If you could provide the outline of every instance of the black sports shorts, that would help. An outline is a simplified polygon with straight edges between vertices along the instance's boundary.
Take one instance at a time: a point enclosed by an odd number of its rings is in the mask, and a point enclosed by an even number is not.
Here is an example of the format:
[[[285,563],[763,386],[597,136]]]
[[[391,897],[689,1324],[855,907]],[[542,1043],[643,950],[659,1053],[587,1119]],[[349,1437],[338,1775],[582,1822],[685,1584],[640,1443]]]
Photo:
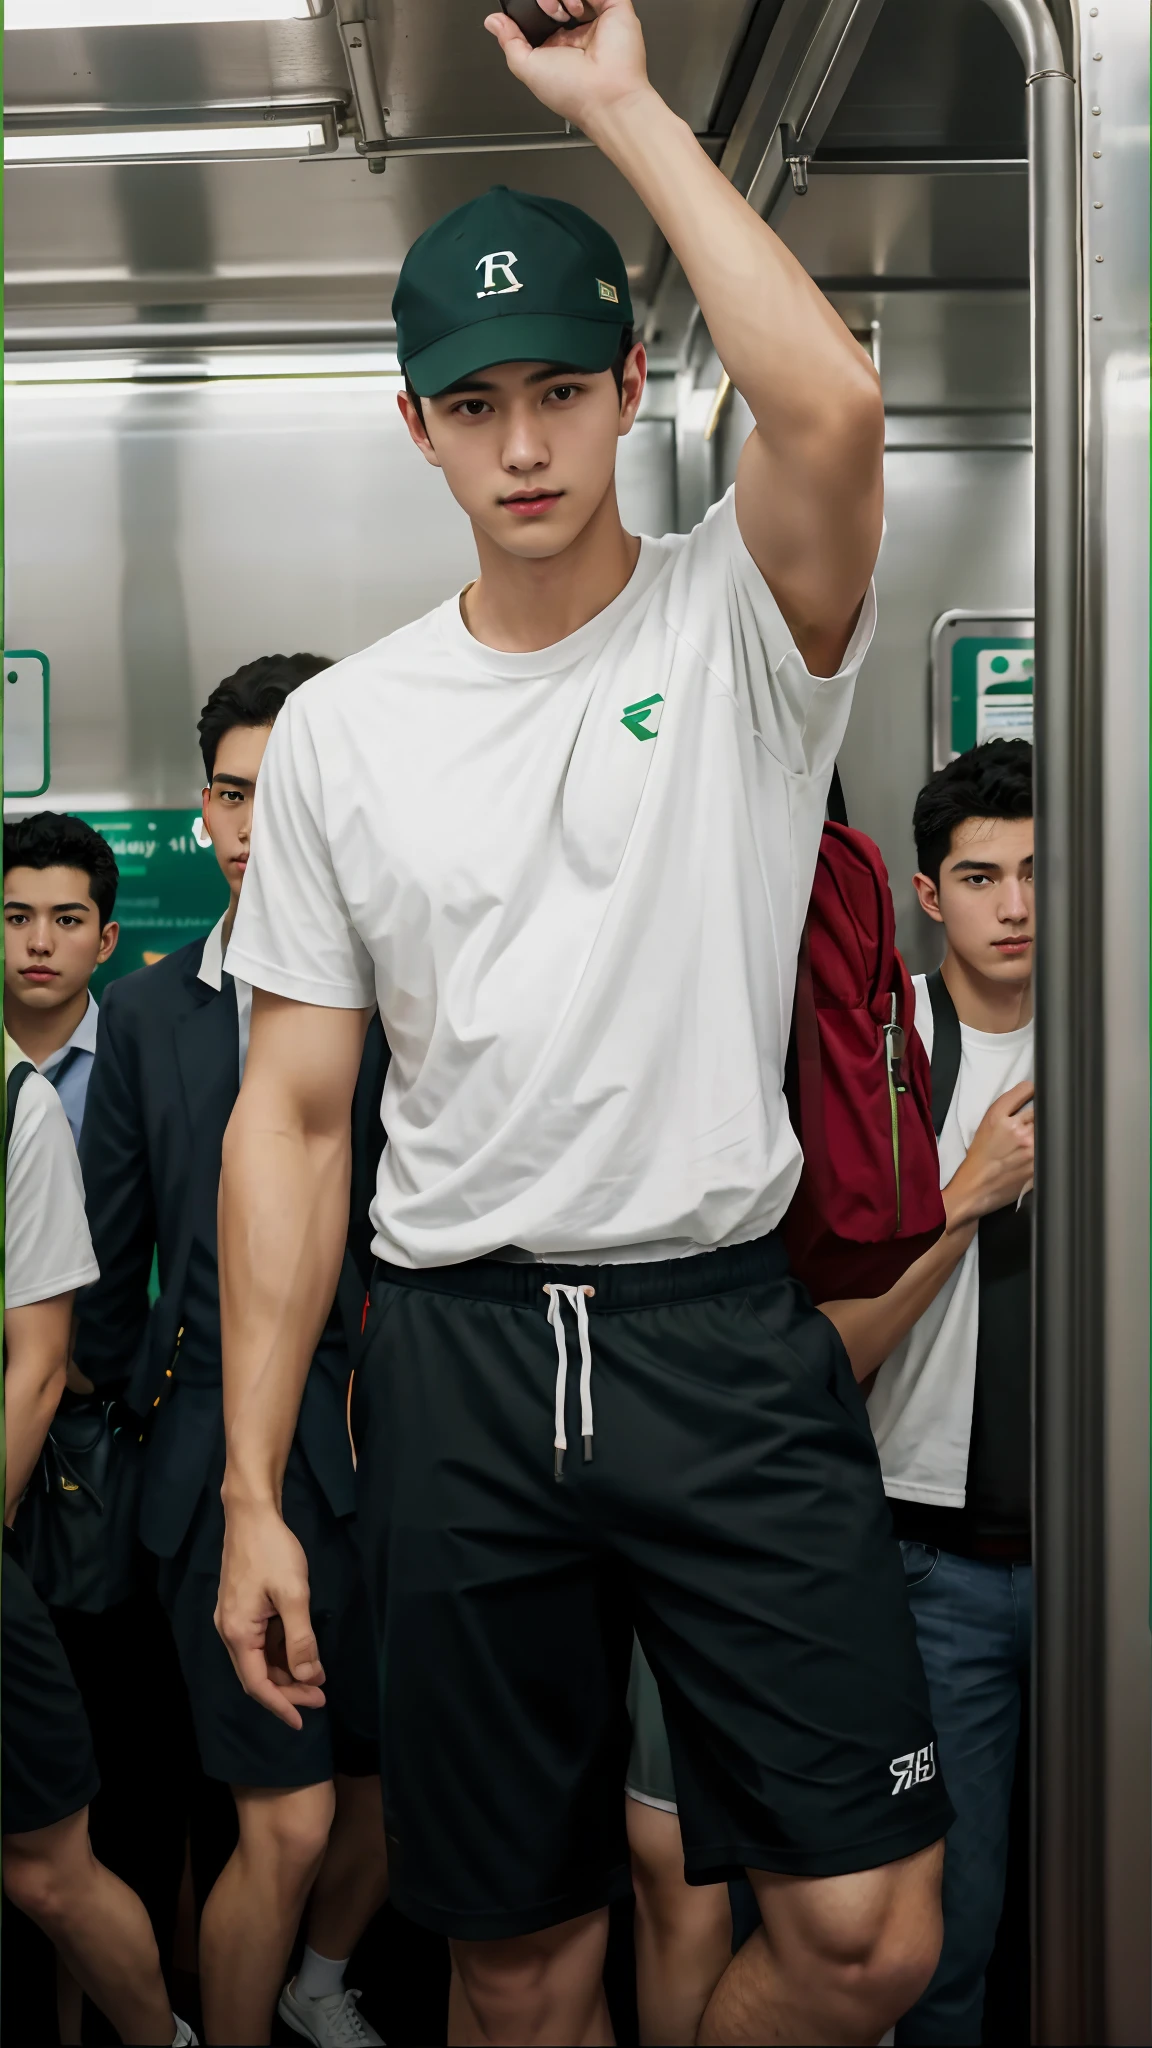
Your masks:
[[[90,1731],[78,1689],[47,1609],[18,1562],[11,1533],[5,1529],[0,1596],[0,1828],[4,1835],[31,1833],[56,1823],[88,1807],[100,1787]]]
[[[942,1838],[953,1816],[938,1770],[927,1691],[866,1411],[838,1335],[793,1277],[774,1237],[682,1261],[576,1269],[487,1260],[420,1272],[378,1265],[366,1354],[356,1379],[352,1419],[358,1450],[359,1523],[381,1656],[385,1812],[394,1903],[420,1925],[461,1938],[502,1938],[558,1924],[630,1892],[623,1789],[630,1744],[626,1698],[634,1625],[656,1676],[667,1722],[688,1879],[703,1884],[756,1870],[822,1876],[875,1868]],[[554,1450],[560,1360],[550,1312],[562,1318],[565,1451]],[[587,1303],[584,1399],[577,1301]]]
[[[292,1789],[329,1780],[336,1773],[366,1777],[379,1771],[376,1666],[367,1596],[352,1524],[336,1518],[301,1455],[294,1448],[285,1477],[283,1504],[284,1519],[300,1540],[308,1558],[312,1622],[326,1676],[324,1708],[301,1710],[303,1729],[294,1731],[244,1692],[215,1624],[223,1535],[219,1497],[214,1488],[202,1498],[186,1540],[174,1558],[159,1561],[158,1591],[171,1625],[190,1702],[200,1760],[206,1775],[229,1784],[268,1789]]]

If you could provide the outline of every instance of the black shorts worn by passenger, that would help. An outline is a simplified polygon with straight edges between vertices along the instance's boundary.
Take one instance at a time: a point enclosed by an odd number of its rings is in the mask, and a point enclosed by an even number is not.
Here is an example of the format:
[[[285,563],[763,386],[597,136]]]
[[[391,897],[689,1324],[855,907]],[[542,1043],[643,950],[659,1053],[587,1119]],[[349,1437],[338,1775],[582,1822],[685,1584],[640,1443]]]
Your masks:
[[[825,1876],[871,1868],[910,1854],[941,1837],[953,1816],[937,1769],[928,1698],[868,1420],[838,1335],[792,1278],[775,1237],[691,1259],[580,1270],[486,1260],[420,1273],[378,1266],[369,1343],[353,1397],[362,1537],[382,1663],[385,1809],[394,1902],[418,1924],[462,1938],[502,1938],[564,1921],[630,1891],[623,1791],[630,1739],[625,1703],[634,1623],[664,1699],[688,1878],[706,1883],[746,1869]],[[567,1362],[566,1451],[557,1481],[553,1454],[558,1357],[546,1283],[588,1284],[592,1459],[581,1448],[580,1353],[573,1302],[562,1300]]]
[[[0,1826],[4,1835],[34,1833],[87,1808],[100,1787],[90,1731],[78,1689],[47,1610],[18,1561],[16,1542],[5,1529],[0,1597]]]
[[[284,1478],[284,1518],[301,1543],[308,1561],[312,1619],[326,1678],[324,1708],[302,1710],[302,1729],[292,1730],[244,1692],[215,1624],[223,1535],[218,1483],[204,1494],[182,1547],[174,1558],[160,1561],[157,1589],[171,1625],[190,1702],[202,1768],[209,1777],[234,1785],[285,1790],[327,1781],[336,1773],[365,1777],[378,1772],[378,1714],[374,1649],[365,1587],[351,1522],[336,1518],[295,1446]]]

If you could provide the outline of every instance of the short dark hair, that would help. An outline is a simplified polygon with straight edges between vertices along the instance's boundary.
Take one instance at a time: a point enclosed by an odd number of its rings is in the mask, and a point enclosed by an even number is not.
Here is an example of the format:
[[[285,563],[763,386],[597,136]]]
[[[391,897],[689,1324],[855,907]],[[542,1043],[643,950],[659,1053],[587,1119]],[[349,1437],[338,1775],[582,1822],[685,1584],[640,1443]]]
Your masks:
[[[87,876],[91,898],[98,911],[101,929],[112,919],[120,873],[108,842],[83,820],[72,815],[45,811],[3,825],[3,864],[5,877],[13,868],[24,867],[38,871],[62,866],[82,872]]]
[[[201,714],[198,729],[206,777],[211,782],[219,744],[228,732],[239,727],[256,728],[273,725],[288,695],[305,681],[333,665],[331,659],[307,653],[278,654],[261,657],[241,667],[213,690]]]
[[[919,869],[938,884],[941,866],[951,849],[953,831],[968,819],[1025,819],[1033,816],[1032,746],[1025,740],[996,738],[970,748],[935,773],[919,793],[912,818]]]
[[[620,344],[616,356],[610,367],[617,386],[618,396],[622,402],[623,392],[623,377],[628,358],[635,344],[634,328],[627,326],[622,330]],[[412,402],[423,426],[424,418],[421,399],[414,389],[406,371],[404,379],[406,393]],[[560,375],[567,369],[578,375],[575,366],[558,364],[554,366]],[[446,395],[442,393],[435,396]]]

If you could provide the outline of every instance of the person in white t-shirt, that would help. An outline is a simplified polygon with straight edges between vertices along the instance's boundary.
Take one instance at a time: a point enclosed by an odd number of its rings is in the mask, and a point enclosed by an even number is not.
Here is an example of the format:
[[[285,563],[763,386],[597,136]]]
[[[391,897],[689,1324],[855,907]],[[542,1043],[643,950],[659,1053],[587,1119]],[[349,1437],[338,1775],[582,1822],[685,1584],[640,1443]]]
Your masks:
[[[1033,1171],[1033,845],[1031,749],[1025,741],[994,740],[962,754],[934,776],[919,796],[914,814],[920,905],[945,930],[946,956],[937,975],[915,977],[917,1030],[929,1052],[947,1222],[945,1236],[878,1301],[824,1305],[842,1333],[859,1378],[876,1375],[868,1401],[929,1683],[942,1767],[958,1815],[945,1843],[943,1951],[933,1982],[895,2030],[898,2045],[980,2043],[985,1977],[1004,1898],[1011,1799],[1031,1643],[1031,1216],[1026,1200]]]
[[[83,1187],[73,1137],[59,1096],[5,1033],[4,1066],[12,1112],[6,1145],[4,1350],[5,1507],[0,1623],[0,1787],[4,1891],[49,1937],[68,1970],[126,2043],[194,2043],[190,2029],[171,2012],[149,1916],[135,1893],[93,1856],[87,1810],[100,1784],[89,1727],[78,1689],[47,1610],[23,1568],[12,1524],[23,1493],[32,1478],[64,1386],[75,1292],[99,1277],[85,1218]]]
[[[335,1285],[347,1219],[348,1111],[367,1018],[377,1001],[392,1054],[381,1110],[387,1134],[372,1211],[377,1263],[367,1347],[352,1396],[359,1507],[383,1675],[383,1789],[393,1896],[405,1914],[453,1943],[453,2040],[609,2040],[601,1973],[610,1903],[631,1891],[624,1809],[628,1675],[634,1627],[662,1692],[689,1880],[709,1883],[749,1869],[766,1925],[726,1970],[700,2021],[699,2040],[874,2040],[929,1982],[938,1951],[940,1842],[950,1820],[900,1563],[864,1407],[836,1333],[791,1278],[777,1232],[802,1163],[781,1092],[796,963],[832,769],[875,616],[869,582],[882,531],[882,400],[872,366],[816,287],[652,89],[633,0],[573,0],[575,24],[534,51],[505,14],[487,19],[515,76],[604,150],[647,205],[694,288],[720,357],[756,420],[731,491],[692,534],[639,540],[622,527],[613,470],[645,385],[625,266],[611,235],[572,204],[496,188],[430,228],[407,255],[394,302],[409,433],[472,519],[481,573],[464,594],[296,691],[268,743],[229,966],[254,986],[249,1062],[223,1150],[220,1263],[229,1448],[218,1625],[250,1694],[293,1723],[324,1698],[304,1560],[279,1512],[280,1478],[309,1354]],[[270,1615],[282,1621],[288,1669],[272,1670],[263,1645]]]

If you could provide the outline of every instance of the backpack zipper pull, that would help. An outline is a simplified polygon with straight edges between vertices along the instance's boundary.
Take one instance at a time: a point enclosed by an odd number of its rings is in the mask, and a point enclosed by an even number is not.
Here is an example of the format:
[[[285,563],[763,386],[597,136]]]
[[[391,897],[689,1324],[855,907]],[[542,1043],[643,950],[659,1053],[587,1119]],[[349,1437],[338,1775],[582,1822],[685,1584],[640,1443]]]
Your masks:
[[[891,1021],[883,1027],[891,1118],[891,1133],[895,1189],[896,1234],[899,1235],[901,1224],[901,1187],[898,1096],[906,1091],[902,1068],[905,1049],[905,1033],[897,1021],[897,995],[891,992]]]
[[[891,1021],[883,1027],[885,1040],[887,1065],[891,1084],[898,1095],[907,1091],[903,1074],[903,1060],[905,1055],[906,1043],[904,1030],[897,1022],[897,997],[894,991],[891,995]]]

